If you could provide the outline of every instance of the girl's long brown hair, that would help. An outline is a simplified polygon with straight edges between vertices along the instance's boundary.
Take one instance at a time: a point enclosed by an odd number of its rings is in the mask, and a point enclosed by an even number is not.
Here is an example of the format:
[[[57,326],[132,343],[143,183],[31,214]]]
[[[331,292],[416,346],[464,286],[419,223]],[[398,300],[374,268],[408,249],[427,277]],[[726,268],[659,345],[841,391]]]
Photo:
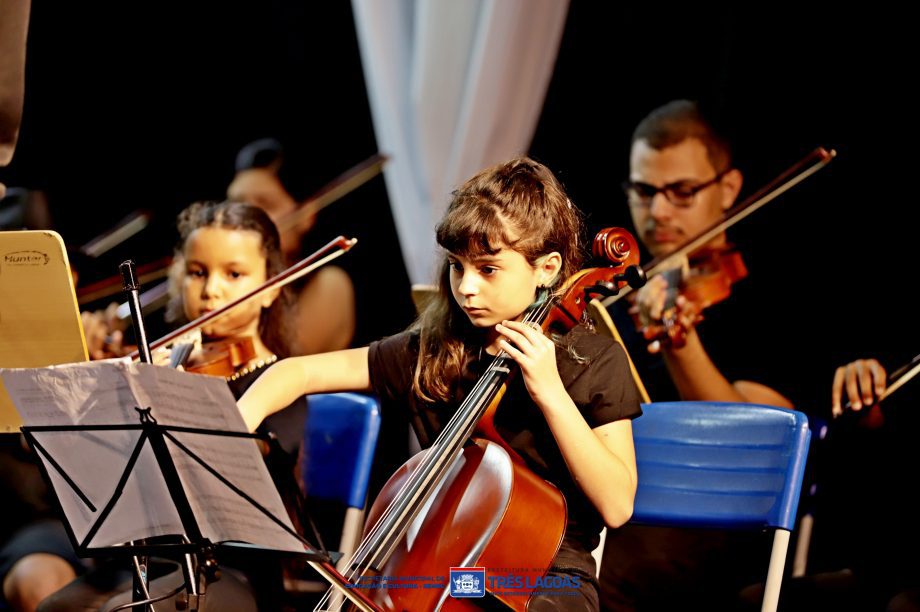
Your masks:
[[[270,278],[286,269],[280,249],[280,240],[277,228],[268,216],[261,208],[240,202],[226,201],[222,202],[206,201],[193,203],[179,214],[177,225],[179,235],[170,272],[169,299],[166,315],[167,322],[185,323],[185,318],[181,285],[185,272],[184,247],[188,238],[195,230],[206,227],[253,231],[260,235],[262,252],[266,259],[266,278]],[[290,348],[286,340],[289,336],[287,329],[288,313],[292,300],[289,287],[284,287],[269,308],[263,308],[260,315],[259,330],[260,338],[266,347],[281,358],[290,356]]]
[[[546,166],[528,158],[519,158],[482,170],[453,193],[453,198],[436,230],[437,243],[447,252],[469,258],[494,254],[504,247],[517,251],[534,267],[540,257],[555,251],[562,255],[562,266],[550,288],[557,288],[562,281],[581,268],[583,258],[581,214],[570,202],[558,180]],[[423,401],[450,401],[465,365],[480,348],[469,344],[479,334],[453,298],[450,283],[450,267],[445,253],[440,264],[437,293],[413,327],[420,332],[420,351],[414,374],[413,393]]]

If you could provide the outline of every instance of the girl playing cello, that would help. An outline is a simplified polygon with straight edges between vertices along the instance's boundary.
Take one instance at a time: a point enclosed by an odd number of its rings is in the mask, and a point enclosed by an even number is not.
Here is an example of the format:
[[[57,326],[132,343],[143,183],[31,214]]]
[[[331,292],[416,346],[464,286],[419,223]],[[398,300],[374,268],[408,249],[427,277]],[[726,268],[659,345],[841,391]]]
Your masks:
[[[422,445],[429,446],[493,355],[504,349],[519,366],[522,374],[510,383],[494,420],[500,433],[532,471],[559,487],[568,504],[566,534],[548,574],[571,578],[577,592],[561,596],[534,595],[528,609],[599,609],[592,551],[603,523],[615,527],[629,520],[636,487],[636,471],[630,419],[642,413],[622,347],[579,326],[553,341],[532,326],[519,322],[541,287],[555,289],[582,264],[581,219],[550,170],[526,157],[491,167],[474,176],[457,190],[437,230],[437,240],[445,252],[441,266],[438,295],[411,329],[363,348],[283,360],[269,369],[240,400],[239,406],[250,427],[302,394],[348,390],[374,391],[381,398],[383,416],[406,408]]]

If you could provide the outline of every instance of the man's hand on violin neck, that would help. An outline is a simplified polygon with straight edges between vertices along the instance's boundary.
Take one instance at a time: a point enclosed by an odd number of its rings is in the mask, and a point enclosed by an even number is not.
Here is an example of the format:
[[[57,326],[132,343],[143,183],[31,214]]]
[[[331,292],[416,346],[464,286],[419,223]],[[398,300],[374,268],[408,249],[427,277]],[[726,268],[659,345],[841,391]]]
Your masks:
[[[876,359],[858,359],[836,369],[832,385],[832,415],[837,416],[843,414],[845,407],[843,403],[843,393],[846,392],[847,407],[854,411],[859,411],[864,407],[869,407],[875,404],[880,396],[884,393],[887,386],[887,374],[885,369]]]
[[[667,281],[663,276],[659,275],[652,278],[643,287],[639,289],[636,295],[635,305],[638,309],[640,321],[643,325],[647,325],[661,321],[667,304],[669,288]]]

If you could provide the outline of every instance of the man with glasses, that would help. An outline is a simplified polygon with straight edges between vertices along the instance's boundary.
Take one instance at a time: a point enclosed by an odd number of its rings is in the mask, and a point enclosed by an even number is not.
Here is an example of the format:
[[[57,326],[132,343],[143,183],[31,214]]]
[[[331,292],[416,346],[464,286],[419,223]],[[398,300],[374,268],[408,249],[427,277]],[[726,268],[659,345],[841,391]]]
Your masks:
[[[657,258],[670,254],[717,222],[735,202],[743,183],[741,172],[733,167],[729,145],[706,118],[695,101],[677,100],[656,109],[640,122],[633,134],[629,178],[623,185],[637,235],[653,257]],[[722,318],[743,310],[742,303],[749,307],[739,316],[750,317],[748,282],[743,280],[733,287],[733,296],[704,313],[706,322],[700,331],[689,321],[685,344],[681,347],[656,341],[641,351],[632,350],[634,360],[648,363],[652,399],[656,401],[671,399],[747,402],[792,407],[792,403],[784,394],[761,381],[770,368],[740,366],[749,356],[755,359],[757,346],[748,335],[741,345],[741,329],[734,327],[722,335]],[[661,274],[654,277],[635,295],[635,305],[642,323],[659,323],[675,294],[672,275]],[[715,250],[726,247],[727,241],[724,232],[703,248]],[[712,341],[715,354],[709,354],[710,336],[720,336]],[[643,353],[657,353],[653,359],[646,359]],[[617,321],[621,330],[633,326]],[[770,384],[782,385],[780,379]]]
[[[733,285],[730,297],[706,310],[699,326],[688,320],[684,346],[655,340],[650,344],[637,329],[624,301],[618,302],[611,313],[653,401],[698,400],[762,403],[792,408],[786,388],[790,380],[778,355],[778,333],[760,313],[768,298],[751,294],[752,282],[743,279]],[[734,203],[742,187],[742,173],[733,167],[729,146],[694,102],[679,99],[654,110],[634,130],[629,163],[629,179],[623,185],[637,236],[654,258],[668,255],[715,224]],[[608,532],[600,578],[602,606],[610,610],[719,609],[730,607],[741,586],[762,579],[763,559],[768,557],[767,539],[713,531],[628,526]],[[653,277],[635,296],[633,308],[642,324],[659,324],[667,310],[674,307],[674,289],[667,273]],[[728,244],[723,233],[704,248],[718,249]]]

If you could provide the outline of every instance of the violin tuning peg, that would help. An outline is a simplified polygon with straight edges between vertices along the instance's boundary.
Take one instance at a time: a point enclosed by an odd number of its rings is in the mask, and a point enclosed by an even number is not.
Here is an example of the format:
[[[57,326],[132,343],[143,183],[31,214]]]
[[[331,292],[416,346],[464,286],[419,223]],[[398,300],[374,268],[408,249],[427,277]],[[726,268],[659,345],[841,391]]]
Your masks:
[[[637,265],[629,265],[623,273],[615,276],[615,281],[620,282],[624,281],[633,289],[638,289],[645,285],[647,281],[647,276],[644,269]]]

